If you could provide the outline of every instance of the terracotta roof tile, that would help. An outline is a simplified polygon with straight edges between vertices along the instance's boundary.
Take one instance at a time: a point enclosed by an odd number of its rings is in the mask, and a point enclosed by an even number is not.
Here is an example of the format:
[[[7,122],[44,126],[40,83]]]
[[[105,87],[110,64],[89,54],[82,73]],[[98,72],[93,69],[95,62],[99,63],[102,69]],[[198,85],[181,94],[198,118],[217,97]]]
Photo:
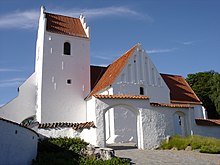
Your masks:
[[[150,102],[150,105],[158,107],[163,107],[178,108],[192,108],[194,107],[189,105],[183,104],[173,104],[159,103],[152,102],[151,104]]]
[[[64,122],[61,122],[57,123],[40,123],[38,127],[39,128],[58,128],[58,127],[60,128],[71,127],[75,130],[89,128],[95,128],[95,126],[94,122],[77,123],[70,123]]]
[[[47,19],[46,30],[50,32],[55,33],[61,34],[74,36],[79,37],[88,38],[82,25],[80,19],[76,18],[69,17],[55,14],[47,13],[45,13]]]
[[[100,95],[96,94],[92,96],[96,97],[94,98],[103,99],[142,99],[146,100],[150,98],[148,96],[136,95]]]
[[[113,84],[113,83],[119,74],[122,70],[129,59],[132,55],[133,53],[139,45],[140,44],[137,44],[128,51],[118,59],[115,61],[110,65],[109,65],[107,69],[101,78],[95,86],[91,92],[89,96],[89,97],[95,94],[101,90],[102,90],[107,87]]]
[[[191,88],[186,81],[182,76],[175,75],[161,74],[162,77],[170,90],[170,96],[171,102],[176,103],[183,103],[198,104],[202,104],[202,103]]]
[[[203,119],[197,118],[199,119],[195,119],[195,121],[197,125],[206,126],[220,126],[220,120],[207,119]]]

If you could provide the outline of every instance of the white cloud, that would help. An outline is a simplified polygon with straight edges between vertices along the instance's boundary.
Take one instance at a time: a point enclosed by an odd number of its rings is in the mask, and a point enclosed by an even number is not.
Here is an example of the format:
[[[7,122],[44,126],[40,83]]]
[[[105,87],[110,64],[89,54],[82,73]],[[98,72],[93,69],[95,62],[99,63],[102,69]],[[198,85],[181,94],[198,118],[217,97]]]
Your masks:
[[[25,78],[12,78],[14,79],[0,80],[0,88],[11,87],[17,87],[21,85],[25,80]]]
[[[30,28],[37,27],[37,21],[39,16],[39,12],[36,10],[31,10],[27,11],[17,11],[13,13],[1,16],[0,19],[0,28],[17,28],[26,29]]]
[[[0,72],[19,72],[23,70],[18,69],[4,68],[0,68]]]
[[[175,51],[177,48],[171,48],[169,49],[155,49],[147,50],[147,53],[151,54],[158,53],[166,53]]]
[[[104,56],[95,56],[93,57],[98,59],[105,60],[112,60],[113,58],[112,57]]]
[[[134,10],[127,7],[126,7],[120,6],[122,7],[107,7],[103,8],[85,9],[76,8],[70,9],[56,9],[51,12],[75,17],[79,17],[80,13],[91,19],[94,18],[108,16],[121,16],[126,17],[131,16],[135,16],[140,19],[144,19],[150,21],[154,20],[149,16],[147,15],[143,15]],[[12,12],[9,14],[7,14],[0,16],[0,28],[11,28],[28,29],[37,28],[38,21],[39,15],[40,14],[39,10],[29,10],[25,11],[18,11]]]

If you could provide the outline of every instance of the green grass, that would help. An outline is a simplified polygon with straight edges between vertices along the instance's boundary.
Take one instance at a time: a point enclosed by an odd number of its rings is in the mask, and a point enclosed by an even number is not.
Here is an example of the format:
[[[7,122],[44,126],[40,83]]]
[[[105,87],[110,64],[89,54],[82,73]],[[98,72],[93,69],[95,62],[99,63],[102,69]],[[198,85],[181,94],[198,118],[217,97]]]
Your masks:
[[[171,137],[171,138],[167,144],[166,140],[162,142],[160,148],[163,149],[171,149],[175,147],[176,148],[179,150],[184,150],[187,146],[191,146],[193,151],[194,150],[198,149],[200,152],[204,153],[207,153],[220,154],[220,140],[218,139],[207,137],[199,136],[195,135],[193,136],[183,137],[179,136],[175,136]]]
[[[128,159],[123,159],[115,157],[110,160],[98,160],[93,156],[87,157],[80,155],[80,151],[85,148],[89,144],[79,138],[68,138],[64,137],[66,138],[49,138],[38,142],[38,152],[37,159],[33,161],[32,165],[91,165],[128,165],[129,163]]]

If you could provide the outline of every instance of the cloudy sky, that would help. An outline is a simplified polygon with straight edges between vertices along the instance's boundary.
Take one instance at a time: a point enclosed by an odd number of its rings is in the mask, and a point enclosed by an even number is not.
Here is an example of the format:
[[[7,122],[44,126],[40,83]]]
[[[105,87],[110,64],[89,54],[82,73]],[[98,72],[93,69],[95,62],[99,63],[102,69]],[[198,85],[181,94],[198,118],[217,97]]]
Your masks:
[[[101,0],[82,0],[78,1],[72,0],[55,0],[51,1],[47,0],[1,0],[0,3],[0,106],[17,96],[17,88],[34,72],[35,48],[40,8],[42,5],[46,7],[46,11],[49,12],[78,17],[82,12],[85,16],[91,31],[91,64],[98,65],[108,65],[137,43],[141,43],[142,46],[147,52],[160,72],[165,73],[181,75],[185,77],[190,73],[213,70],[220,72],[220,1],[218,0],[188,0],[183,1],[171,0],[130,0],[123,0],[119,1],[113,0],[109,1]]]

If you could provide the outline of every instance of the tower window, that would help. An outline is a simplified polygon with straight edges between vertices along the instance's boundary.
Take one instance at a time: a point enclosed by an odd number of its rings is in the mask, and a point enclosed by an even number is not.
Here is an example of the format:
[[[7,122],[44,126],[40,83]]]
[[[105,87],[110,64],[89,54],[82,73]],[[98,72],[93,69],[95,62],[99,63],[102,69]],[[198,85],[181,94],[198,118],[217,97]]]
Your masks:
[[[64,45],[64,55],[70,55],[71,53],[71,46],[69,42],[65,42]]]
[[[144,87],[140,87],[140,95],[144,95]]]
[[[72,83],[71,79],[68,79],[67,82],[67,84],[71,84]]]

